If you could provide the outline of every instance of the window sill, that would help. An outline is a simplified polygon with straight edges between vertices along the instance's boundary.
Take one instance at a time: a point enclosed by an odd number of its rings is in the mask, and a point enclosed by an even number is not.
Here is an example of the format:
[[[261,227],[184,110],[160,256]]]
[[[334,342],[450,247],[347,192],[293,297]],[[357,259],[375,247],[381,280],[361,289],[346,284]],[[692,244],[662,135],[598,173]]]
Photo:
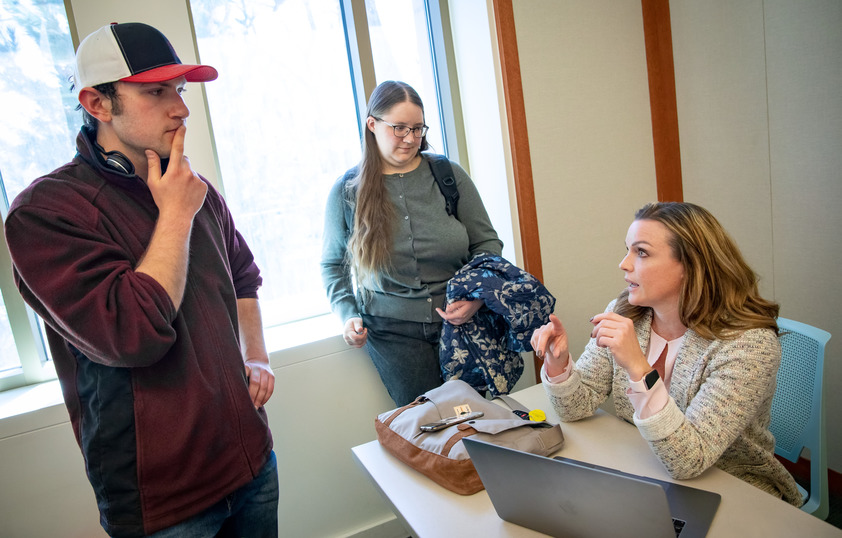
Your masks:
[[[41,429],[63,423],[68,421],[68,415],[64,404],[60,386],[57,380],[50,381],[13,389],[0,393],[0,440],[29,431]]]
[[[270,351],[270,362],[273,369],[315,359],[330,354],[343,351],[348,348],[339,336],[341,332],[341,326],[337,318],[331,315],[323,315],[315,318],[277,327],[268,328],[264,330],[267,347]],[[69,420],[58,379],[0,392],[0,440],[24,433],[68,422]]]
[[[331,314],[327,314],[313,318],[279,326],[264,328],[264,335],[267,347],[274,367],[278,366],[275,362],[275,357],[288,355],[292,351],[299,352],[306,348],[319,344],[341,334],[342,327],[337,317]]]

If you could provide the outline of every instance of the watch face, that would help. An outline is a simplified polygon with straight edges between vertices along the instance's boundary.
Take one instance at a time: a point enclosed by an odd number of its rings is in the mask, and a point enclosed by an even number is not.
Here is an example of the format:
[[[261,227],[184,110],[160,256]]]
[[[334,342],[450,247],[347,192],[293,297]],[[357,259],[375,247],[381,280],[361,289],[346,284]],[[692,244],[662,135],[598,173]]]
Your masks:
[[[658,371],[654,369],[648,373],[644,377],[644,382],[647,388],[647,390],[651,390],[652,388],[660,377]]]

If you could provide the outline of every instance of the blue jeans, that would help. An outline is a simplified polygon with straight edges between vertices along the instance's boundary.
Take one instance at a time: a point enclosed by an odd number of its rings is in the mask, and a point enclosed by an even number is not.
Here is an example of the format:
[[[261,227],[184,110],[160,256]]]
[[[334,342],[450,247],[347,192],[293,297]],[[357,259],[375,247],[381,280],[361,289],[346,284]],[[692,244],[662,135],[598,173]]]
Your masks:
[[[150,535],[149,538],[276,538],[278,534],[278,512],[279,492],[277,462],[273,451],[260,473],[251,481],[206,510],[180,523]]]
[[[439,359],[439,344],[443,322],[429,323],[412,322],[362,314],[363,324],[368,330],[366,348],[387,390],[398,407],[412,402],[418,396],[443,384]]]

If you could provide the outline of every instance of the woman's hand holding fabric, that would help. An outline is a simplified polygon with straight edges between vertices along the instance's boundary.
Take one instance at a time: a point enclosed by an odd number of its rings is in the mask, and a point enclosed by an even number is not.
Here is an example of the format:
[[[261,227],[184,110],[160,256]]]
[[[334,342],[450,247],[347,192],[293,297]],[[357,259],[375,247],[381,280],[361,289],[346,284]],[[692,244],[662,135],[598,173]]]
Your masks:
[[[481,300],[458,300],[446,305],[446,309],[436,308],[436,310],[444,320],[453,325],[461,325],[471,319],[474,315],[485,303]]]

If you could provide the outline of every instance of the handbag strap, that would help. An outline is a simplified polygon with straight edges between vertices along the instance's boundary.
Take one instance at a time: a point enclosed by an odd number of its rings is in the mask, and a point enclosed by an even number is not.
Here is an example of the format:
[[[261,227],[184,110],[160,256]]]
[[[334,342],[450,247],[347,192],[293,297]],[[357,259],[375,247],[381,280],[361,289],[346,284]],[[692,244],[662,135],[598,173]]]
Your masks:
[[[429,400],[423,395],[421,395],[412,402],[396,409],[392,413],[384,422],[384,426],[385,424],[388,428],[394,420],[404,412],[409,409],[418,406]]]
[[[512,411],[522,411],[528,413],[530,409],[528,409],[515,399],[508,395],[501,394],[495,397],[495,399],[499,399],[506,403]]]
[[[466,425],[462,428],[460,424],[456,432],[451,436],[442,448],[441,455],[448,457],[453,446],[464,438],[470,436],[477,434],[477,430],[472,427]]]

